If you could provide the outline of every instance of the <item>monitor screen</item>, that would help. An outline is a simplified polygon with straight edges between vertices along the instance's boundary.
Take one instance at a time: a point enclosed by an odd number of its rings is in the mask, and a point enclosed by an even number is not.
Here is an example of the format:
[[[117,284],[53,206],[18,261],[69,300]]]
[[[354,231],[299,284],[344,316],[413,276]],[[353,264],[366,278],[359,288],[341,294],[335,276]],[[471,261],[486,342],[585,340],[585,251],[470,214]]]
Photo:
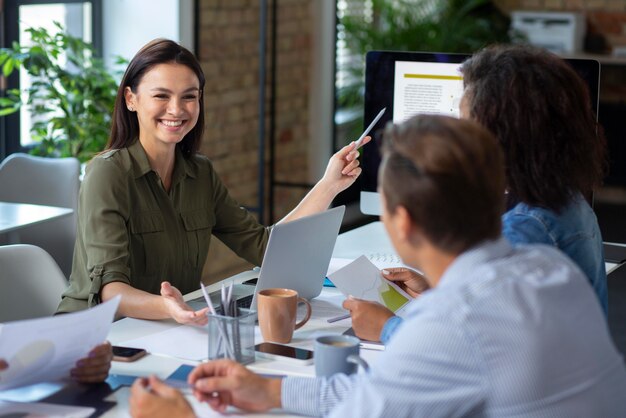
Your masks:
[[[362,155],[361,195],[360,206],[363,213],[373,215],[380,215],[380,200],[377,192],[377,173],[381,158],[380,149],[382,128],[390,121],[398,123],[420,113],[442,114],[458,117],[460,100],[463,93],[463,82],[460,68],[462,64],[470,55],[462,54],[380,51],[369,51],[366,58],[364,120],[366,126],[374,119],[381,109],[386,108],[385,113],[372,129],[371,134],[375,140],[363,148]],[[589,89],[592,105],[597,116],[599,94],[600,64],[596,60],[582,59],[565,59],[585,81]]]

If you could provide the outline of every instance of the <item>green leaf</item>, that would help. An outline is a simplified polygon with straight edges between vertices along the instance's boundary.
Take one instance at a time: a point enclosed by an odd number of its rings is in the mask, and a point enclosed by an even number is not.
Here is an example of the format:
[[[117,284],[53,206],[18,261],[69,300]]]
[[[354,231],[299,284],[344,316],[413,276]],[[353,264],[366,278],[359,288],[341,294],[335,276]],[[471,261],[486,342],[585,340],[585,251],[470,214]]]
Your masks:
[[[2,68],[3,74],[6,78],[7,77],[12,73],[16,63],[14,59],[12,58],[8,58],[4,63]]]
[[[17,107],[4,108],[0,109],[0,117],[12,114],[18,111],[20,107],[21,106],[17,106]]]
[[[66,33],[61,24],[54,22],[55,29],[51,34],[45,28],[27,28],[26,32],[31,38],[30,46],[25,47],[13,42],[12,49],[0,49],[0,67],[3,73],[10,73],[21,64],[32,77],[30,87],[24,90],[25,97],[24,102],[28,104],[36,122],[31,127],[31,136],[38,144],[32,151],[40,155],[61,156],[73,155],[84,161],[90,159],[94,153],[102,151],[108,139],[111,123],[111,114],[117,93],[118,86],[116,79],[124,71],[117,69],[109,71],[102,60],[97,58],[91,45]],[[16,112],[22,104],[20,98],[21,92],[17,89],[11,89],[0,100],[0,117]],[[117,64],[128,64],[127,60],[118,57]],[[72,64],[68,70],[67,63]]]

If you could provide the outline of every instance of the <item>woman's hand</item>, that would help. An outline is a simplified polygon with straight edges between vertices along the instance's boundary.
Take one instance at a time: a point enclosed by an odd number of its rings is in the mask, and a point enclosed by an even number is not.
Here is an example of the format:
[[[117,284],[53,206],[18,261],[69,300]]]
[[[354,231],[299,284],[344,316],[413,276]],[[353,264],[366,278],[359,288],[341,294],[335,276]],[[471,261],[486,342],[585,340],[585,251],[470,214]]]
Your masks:
[[[164,304],[166,310],[175,321],[182,324],[206,325],[208,321],[207,314],[209,307],[194,312],[184,301],[180,291],[168,282],[162,282],[160,291]]]
[[[107,378],[113,356],[110,342],[106,342],[97,346],[89,352],[88,356],[78,361],[75,368],[71,369],[70,376],[75,380],[82,383],[96,383],[103,382]]]
[[[345,146],[331,157],[328,164],[324,176],[319,182],[334,190],[334,193],[337,194],[346,189],[353,184],[363,170],[359,166],[359,153],[356,148],[356,144],[354,141]],[[362,145],[366,144],[372,139],[369,136],[364,138]]]
[[[418,297],[422,293],[430,288],[430,285],[424,276],[408,268],[388,268],[381,271],[384,278],[394,283],[408,294],[414,298]]]
[[[162,417],[166,418],[175,417],[196,417],[193,409],[180,391],[170,387],[152,375],[150,378],[140,378],[136,379],[131,388],[131,396],[129,400],[130,410],[131,416],[135,418],[150,417]]]
[[[355,182],[362,170],[359,166],[358,158],[359,154],[356,148],[356,144],[352,142],[333,155],[330,159],[323,177],[303,199],[298,206],[278,223],[288,222],[327,210],[330,205],[337,195]],[[370,141],[370,137],[365,137],[362,143],[365,144]]]

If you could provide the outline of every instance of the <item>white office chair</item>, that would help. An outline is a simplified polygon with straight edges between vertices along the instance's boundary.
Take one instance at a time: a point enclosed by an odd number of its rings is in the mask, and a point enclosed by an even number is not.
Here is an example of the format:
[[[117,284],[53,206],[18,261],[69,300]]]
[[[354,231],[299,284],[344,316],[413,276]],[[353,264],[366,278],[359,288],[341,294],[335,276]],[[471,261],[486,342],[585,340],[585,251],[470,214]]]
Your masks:
[[[18,153],[8,156],[0,165],[0,201],[36,204],[71,208],[75,211],[72,215],[22,229],[19,233],[20,243],[36,245],[46,250],[55,259],[67,279],[71,271],[72,259],[76,233],[76,214],[78,202],[80,163],[76,158],[47,158]]]
[[[54,314],[61,299],[61,295],[67,287],[67,283],[63,274],[54,260],[47,252],[37,246],[19,244],[15,245],[0,246],[0,323],[4,322],[42,317]]]

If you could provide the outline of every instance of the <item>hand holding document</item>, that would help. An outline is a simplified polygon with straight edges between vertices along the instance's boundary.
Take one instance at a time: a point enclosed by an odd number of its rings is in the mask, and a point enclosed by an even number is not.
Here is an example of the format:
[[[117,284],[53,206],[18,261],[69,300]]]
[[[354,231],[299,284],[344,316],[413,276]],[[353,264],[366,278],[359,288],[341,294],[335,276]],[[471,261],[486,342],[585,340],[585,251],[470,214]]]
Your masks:
[[[62,315],[0,324],[0,357],[8,362],[9,366],[6,370],[0,372],[0,391],[20,386],[41,382],[49,382],[69,376],[70,371],[78,360],[87,356],[92,348],[105,341],[120,300],[119,296],[91,309]]]
[[[361,256],[352,262],[337,270],[328,276],[338,289],[346,296],[351,296],[362,299],[378,302],[385,306],[392,311],[396,312],[408,303],[412,298],[395,284],[384,279],[379,269],[365,256]]]

